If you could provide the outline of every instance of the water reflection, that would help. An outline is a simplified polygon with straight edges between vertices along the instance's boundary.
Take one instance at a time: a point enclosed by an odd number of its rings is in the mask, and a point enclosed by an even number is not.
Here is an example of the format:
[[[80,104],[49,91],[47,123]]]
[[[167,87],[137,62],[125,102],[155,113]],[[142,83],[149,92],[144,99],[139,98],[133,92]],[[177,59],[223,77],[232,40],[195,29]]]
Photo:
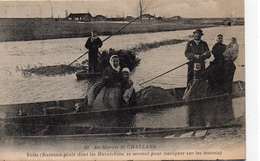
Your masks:
[[[202,100],[185,105],[177,107],[173,107],[161,109],[148,109],[141,112],[133,111],[122,111],[102,113],[98,113],[94,115],[89,116],[88,120],[80,124],[86,126],[98,127],[139,127],[162,128],[182,127],[193,126],[203,126],[222,125],[228,123],[235,118],[232,101],[232,97],[227,96],[217,98],[208,100]]]
[[[209,100],[201,100],[197,102],[182,106],[162,109],[150,109],[140,112],[129,110],[122,112],[123,111],[99,113],[93,113],[87,116],[78,117],[74,118],[72,117],[65,121],[63,125],[55,124],[51,125],[43,124],[1,124],[0,134],[3,136],[12,136],[35,135],[63,135],[86,134],[91,131],[97,133],[111,132],[112,133],[119,132],[125,128],[122,127],[159,128],[190,127],[199,126],[210,126],[226,124],[238,117],[243,113],[243,110],[236,110],[235,106],[232,102],[232,98],[228,96],[225,96]],[[62,120],[61,120],[56,123],[62,123]],[[99,130],[98,127],[102,127]]]
[[[216,99],[204,101],[200,101],[195,103],[189,104],[188,109],[188,125],[191,126],[202,126],[221,125],[226,124],[235,118],[232,103],[232,98],[230,97],[222,97]]]
[[[227,96],[209,100],[203,100],[196,102],[190,103],[190,104],[178,107],[166,108],[168,109],[146,111],[146,113],[139,113],[135,115],[134,122],[134,127],[162,127],[166,128],[177,127],[200,126],[222,125],[229,122],[235,118],[234,109],[239,109],[235,111],[238,113],[236,117],[239,117],[243,111],[236,106],[234,107],[232,103],[232,98]]]

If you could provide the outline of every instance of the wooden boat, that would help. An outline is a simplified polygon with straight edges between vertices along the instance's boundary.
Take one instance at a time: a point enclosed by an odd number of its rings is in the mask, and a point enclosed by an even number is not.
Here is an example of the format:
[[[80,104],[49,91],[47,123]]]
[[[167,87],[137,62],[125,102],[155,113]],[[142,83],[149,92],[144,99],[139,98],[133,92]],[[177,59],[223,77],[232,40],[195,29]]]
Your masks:
[[[76,72],[76,74],[77,80],[81,80],[95,78],[99,78],[103,75],[102,74],[101,72],[95,73],[89,73],[85,70],[80,70]]]
[[[108,117],[117,113],[121,115],[125,113],[128,114],[134,114],[148,110],[153,110],[174,107],[178,107],[186,104],[195,103],[202,103],[206,101],[218,99],[220,100],[227,97],[231,97],[233,98],[238,97],[245,96],[245,83],[241,81],[233,82],[233,89],[232,94],[228,94],[212,96],[187,101],[183,101],[182,98],[185,88],[180,88],[168,89],[164,90],[168,92],[173,95],[174,95],[177,101],[169,103],[165,103],[149,105],[140,106],[136,107],[122,108],[114,110],[91,111],[79,112],[75,112],[75,104],[79,102],[83,102],[84,98],[65,100],[42,102],[16,104],[0,105],[0,111],[5,117],[1,118],[0,121],[7,123],[39,124],[58,125],[66,125],[74,123],[83,122],[87,120],[95,119],[98,117]]]
[[[198,138],[202,139],[206,137],[208,130],[213,129],[217,129],[232,128],[241,127],[241,124],[231,124],[208,126],[187,127],[167,128],[157,128],[135,127],[91,127],[83,126],[55,125],[33,124],[7,124],[5,128],[5,132],[8,136],[12,136],[13,138],[32,139],[45,139],[49,138],[56,139],[73,139],[78,138],[76,139],[93,138],[97,139],[106,138],[113,139],[117,138],[124,139],[147,139],[151,138],[172,139],[178,139],[183,138],[181,139],[192,138]]]

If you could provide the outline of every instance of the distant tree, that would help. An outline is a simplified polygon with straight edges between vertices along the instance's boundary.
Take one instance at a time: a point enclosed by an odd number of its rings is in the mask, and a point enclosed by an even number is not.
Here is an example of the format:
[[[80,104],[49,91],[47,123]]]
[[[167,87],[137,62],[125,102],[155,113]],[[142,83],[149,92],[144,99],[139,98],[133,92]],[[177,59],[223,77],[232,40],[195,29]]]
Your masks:
[[[139,0],[138,4],[136,8],[136,10],[138,14],[139,15],[141,20],[142,20],[141,14],[142,15],[147,12],[150,8],[152,3],[152,0]]]

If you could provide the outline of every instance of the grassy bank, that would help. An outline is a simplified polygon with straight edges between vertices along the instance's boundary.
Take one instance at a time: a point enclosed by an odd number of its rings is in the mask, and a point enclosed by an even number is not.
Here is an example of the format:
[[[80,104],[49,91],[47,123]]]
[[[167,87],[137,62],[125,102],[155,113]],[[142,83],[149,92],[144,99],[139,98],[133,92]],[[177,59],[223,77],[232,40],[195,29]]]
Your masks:
[[[11,41],[41,40],[44,39],[66,38],[79,37],[85,37],[89,36],[91,29],[96,29],[100,35],[109,35],[113,33],[127,24],[128,22],[121,23],[107,22],[95,22],[77,23],[76,21],[72,21],[49,19],[6,19],[2,18],[0,21],[0,42]],[[216,26],[213,24],[194,24],[184,23],[184,21],[177,21],[179,22],[174,22],[146,23],[134,22],[116,34],[146,33],[155,32],[166,31],[183,30],[200,28],[211,27]]]

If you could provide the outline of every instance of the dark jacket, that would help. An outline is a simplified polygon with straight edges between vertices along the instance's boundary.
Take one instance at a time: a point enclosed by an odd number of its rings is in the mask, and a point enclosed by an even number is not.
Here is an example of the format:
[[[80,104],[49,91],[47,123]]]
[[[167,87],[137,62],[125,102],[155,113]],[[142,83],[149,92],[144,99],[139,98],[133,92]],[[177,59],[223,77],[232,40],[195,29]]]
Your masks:
[[[187,85],[193,78],[194,74],[193,70],[194,66],[194,63],[200,63],[201,67],[201,70],[204,70],[205,68],[205,60],[211,57],[211,55],[212,54],[208,53],[204,55],[202,55],[206,52],[210,50],[209,49],[207,43],[205,41],[201,40],[197,46],[196,42],[193,40],[189,40],[186,46],[185,52],[185,56],[186,56],[188,60],[192,60],[193,61],[188,64],[188,70],[187,81]],[[199,59],[197,59],[196,60],[195,55],[199,55]]]
[[[185,52],[185,56],[186,56],[188,60],[195,60],[197,63],[197,61],[202,62],[204,62],[204,60],[210,58],[211,56],[211,54],[209,53],[205,55],[201,55],[204,53],[209,50],[207,43],[205,41],[201,40],[197,46],[196,42],[194,40],[190,40],[190,42],[189,40],[186,46]],[[196,55],[200,55],[200,56],[199,60],[196,60],[194,56]]]
[[[217,43],[213,46],[212,51],[212,53],[215,58],[213,61],[213,64],[217,65],[219,68],[222,68],[224,64],[224,56],[222,55],[225,51],[226,49],[226,45],[225,45],[221,43]]]
[[[92,41],[90,40],[93,38],[89,37],[85,45],[86,48],[89,49],[89,57],[97,58],[98,56],[98,48],[100,48],[103,44],[100,38],[98,37]]]
[[[103,74],[102,85],[108,88],[111,87],[119,87],[121,88],[122,77],[121,76],[121,71],[119,72],[116,71],[110,66],[106,68],[103,72]]]

